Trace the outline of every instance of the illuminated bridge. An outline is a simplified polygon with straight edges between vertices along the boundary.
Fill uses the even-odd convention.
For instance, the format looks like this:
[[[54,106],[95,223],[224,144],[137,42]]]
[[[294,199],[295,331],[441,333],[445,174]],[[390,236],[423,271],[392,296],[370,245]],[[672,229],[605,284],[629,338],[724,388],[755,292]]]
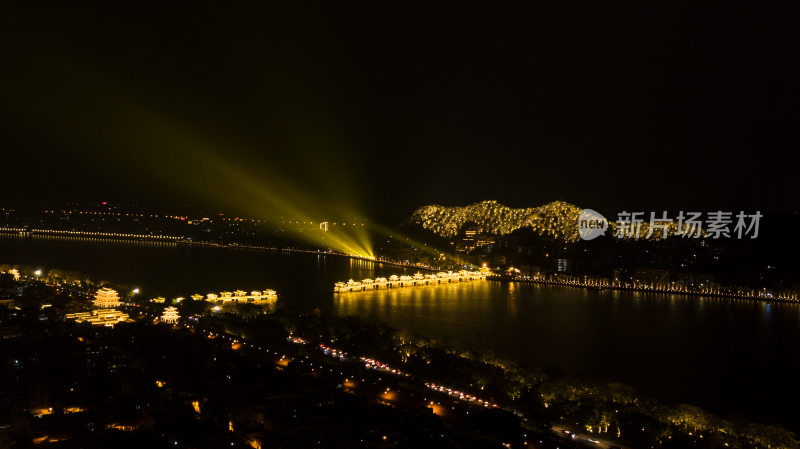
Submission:
[[[232,301],[237,302],[242,302],[259,303],[265,301],[271,301],[277,299],[277,293],[273,290],[266,290],[262,292],[258,291],[252,291],[249,296],[246,291],[237,290],[234,292],[221,292],[219,295],[211,293],[207,295],[206,301],[218,303],[227,303]],[[197,300],[203,300],[203,296],[198,294],[199,295],[192,295],[192,299]]]
[[[485,279],[487,273],[462,270],[458,272],[451,271],[425,275],[418,273],[412,276],[401,276],[393,275],[388,278],[365,279],[361,281],[353,281],[352,279],[347,282],[340,282],[335,284],[334,292],[344,292],[370,290],[385,288],[391,288],[428,285],[444,283],[472,281]]]

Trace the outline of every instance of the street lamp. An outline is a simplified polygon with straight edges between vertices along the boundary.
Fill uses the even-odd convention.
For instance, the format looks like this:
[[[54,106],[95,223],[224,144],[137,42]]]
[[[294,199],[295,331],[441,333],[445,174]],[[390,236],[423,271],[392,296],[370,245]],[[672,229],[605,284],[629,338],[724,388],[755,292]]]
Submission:
[[[139,290],[140,289],[137,288],[133,289],[133,293],[136,294],[140,293],[139,292]]]

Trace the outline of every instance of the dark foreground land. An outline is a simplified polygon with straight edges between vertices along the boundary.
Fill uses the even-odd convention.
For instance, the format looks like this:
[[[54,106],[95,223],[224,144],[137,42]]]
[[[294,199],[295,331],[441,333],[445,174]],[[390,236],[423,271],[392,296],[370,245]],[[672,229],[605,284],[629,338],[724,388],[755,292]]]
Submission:
[[[543,447],[786,448],[798,446],[792,434],[778,427],[721,419],[689,405],[664,405],[638,395],[623,385],[598,383],[564,375],[556,370],[540,370],[517,366],[506,360],[446,347],[405,330],[395,330],[376,320],[298,312],[276,304],[227,304],[215,313],[206,301],[187,301],[178,305],[182,318],[177,326],[157,322],[165,304],[131,303],[123,307],[132,319],[112,328],[65,320],[65,314],[88,309],[90,294],[34,283],[0,312],[0,448],[37,447],[256,447]],[[363,357],[390,364],[390,369],[366,368]],[[343,358],[321,350],[322,345],[348,352]],[[451,394],[430,389],[432,383],[452,389]],[[289,333],[301,340],[286,340]]]
[[[309,370],[310,360],[298,355],[296,346],[286,343],[268,352],[244,346],[232,336],[212,335],[195,328],[157,324],[142,314],[133,323],[119,324],[114,328],[79,325],[68,322],[46,322],[32,326],[21,326],[20,336],[2,340],[2,352],[9,362],[3,367],[1,447],[192,447],[197,448],[238,447],[502,447],[502,436],[521,442],[520,419],[505,411],[472,412],[474,417],[456,416],[443,417],[424,407],[419,392],[416,401],[402,400],[401,395],[412,399],[416,392],[394,383],[390,395],[377,373],[368,376],[353,364],[326,364]],[[437,404],[448,398],[440,394]]]

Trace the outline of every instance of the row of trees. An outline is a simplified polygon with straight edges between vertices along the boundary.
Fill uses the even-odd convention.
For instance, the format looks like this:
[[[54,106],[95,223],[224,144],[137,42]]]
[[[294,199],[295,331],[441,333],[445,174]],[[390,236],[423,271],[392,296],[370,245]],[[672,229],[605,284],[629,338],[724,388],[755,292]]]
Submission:
[[[89,292],[104,287],[114,288],[120,295],[120,296],[129,300],[133,298],[135,286],[130,284],[118,283],[105,279],[98,279],[88,274],[75,271],[58,269],[54,268],[49,270],[45,273],[40,273],[39,278],[53,284],[59,283],[73,285]],[[0,264],[0,272],[6,273],[15,268],[22,278],[32,278],[36,277],[36,270],[29,265],[22,265]]]
[[[44,273],[40,273],[40,278],[52,283],[66,283],[76,285],[102,285],[106,284],[111,285],[111,281],[103,280],[95,283],[90,275],[74,271],[55,269],[51,269]],[[35,276],[36,271],[29,265],[20,265],[0,264],[0,272],[7,272],[15,268],[21,277],[26,277],[31,278]]]
[[[248,305],[223,306],[230,312],[212,319],[225,320],[224,327],[229,331],[247,338],[261,338],[266,336],[261,329],[274,338],[284,339],[290,333],[311,342],[313,347],[320,343],[355,354],[380,360],[423,379],[450,387],[483,398],[508,403],[531,418],[526,424],[533,427],[537,423],[561,420],[578,423],[593,432],[615,434],[640,444],[691,444],[696,439],[711,447],[768,448],[788,448],[799,447],[795,435],[779,426],[749,423],[741,417],[725,419],[693,406],[683,404],[667,405],[639,395],[629,386],[619,383],[602,383],[567,375],[556,369],[531,368],[497,356],[490,351],[477,352],[418,335],[407,329],[393,329],[375,317],[362,318],[357,316],[329,317],[318,312],[300,313],[278,305],[247,314]],[[240,310],[243,320],[233,319]]]
[[[13,269],[16,269],[21,277],[31,277],[35,276],[35,270],[29,265],[18,265],[0,264],[0,272],[6,273]]]

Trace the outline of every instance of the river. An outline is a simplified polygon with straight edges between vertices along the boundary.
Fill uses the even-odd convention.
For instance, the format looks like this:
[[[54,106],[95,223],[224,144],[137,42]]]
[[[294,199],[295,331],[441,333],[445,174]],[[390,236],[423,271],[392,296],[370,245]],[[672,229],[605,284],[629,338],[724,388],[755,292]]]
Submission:
[[[337,294],[332,293],[334,282],[416,272],[412,270],[334,256],[194,246],[180,244],[109,241],[64,237],[0,235],[0,263],[25,264],[44,270],[55,268],[91,273],[98,279],[136,284],[145,297],[163,296],[170,298],[227,291],[275,289],[291,307],[337,315],[375,315],[397,328],[409,327],[417,333],[479,350],[487,350],[540,367],[554,366],[588,378],[628,383],[641,393],[664,400],[697,405],[724,416],[739,415],[756,422],[778,423],[796,432],[800,429],[800,411],[792,405],[800,395],[800,365],[793,360],[800,351],[800,305],[650,293],[588,290],[555,286],[484,281]]]

